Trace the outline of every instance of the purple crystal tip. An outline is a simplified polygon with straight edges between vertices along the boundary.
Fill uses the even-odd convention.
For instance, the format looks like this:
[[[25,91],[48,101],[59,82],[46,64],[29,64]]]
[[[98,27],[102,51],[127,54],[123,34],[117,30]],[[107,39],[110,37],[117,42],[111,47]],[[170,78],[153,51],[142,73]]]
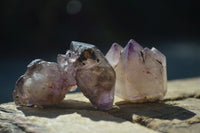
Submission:
[[[143,49],[142,46],[132,39],[127,43],[127,44],[125,48],[123,48],[128,50],[128,52],[138,51],[137,52],[142,50]]]

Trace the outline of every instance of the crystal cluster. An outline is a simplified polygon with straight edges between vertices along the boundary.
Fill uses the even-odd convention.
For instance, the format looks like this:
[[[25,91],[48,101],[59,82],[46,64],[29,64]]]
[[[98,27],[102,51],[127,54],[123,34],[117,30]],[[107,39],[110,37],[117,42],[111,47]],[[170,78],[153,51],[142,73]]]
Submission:
[[[133,40],[130,40],[127,45],[123,48],[119,45],[116,43],[114,43],[106,55],[107,60],[108,60],[113,67],[116,73],[116,80],[115,91],[116,95],[128,101],[135,102],[144,102],[160,100],[161,99],[165,96],[167,89],[166,59],[166,57],[160,52],[157,49],[153,48],[152,49],[144,48],[138,44],[138,43]]]
[[[59,54],[57,57],[57,63],[44,61],[40,59],[33,60],[27,67],[27,71],[21,76],[16,83],[13,95],[16,105],[35,106],[55,105],[64,99],[65,95],[68,91],[74,91],[78,87],[94,106],[98,108],[98,109],[107,110],[112,108],[114,97],[114,92],[120,97],[128,101],[135,102],[143,102],[159,100],[163,98],[167,90],[166,60],[165,56],[155,48],[150,49],[141,47],[135,40],[130,40],[124,49],[118,43],[114,43],[105,57],[94,45],[72,41],[70,48],[65,54]]]
[[[20,77],[16,83],[15,88],[13,95],[16,104],[19,105],[31,106],[34,105],[40,106],[47,105],[51,105],[55,104],[59,102],[64,98],[66,93],[70,90],[73,85],[72,83],[67,80],[65,73],[61,67],[56,63],[51,62],[47,62],[40,59],[37,59],[33,61],[27,66],[27,70],[25,74]]]
[[[76,83],[76,84],[81,90],[86,97],[90,100],[93,105],[100,109],[102,109],[106,110],[112,108],[114,96],[115,81],[116,79],[115,73],[113,69],[99,49],[98,49],[93,45],[73,41],[70,46],[70,50],[67,51],[65,55],[58,55],[58,61],[59,65],[65,69],[66,74],[70,74],[72,78],[72,82]]]

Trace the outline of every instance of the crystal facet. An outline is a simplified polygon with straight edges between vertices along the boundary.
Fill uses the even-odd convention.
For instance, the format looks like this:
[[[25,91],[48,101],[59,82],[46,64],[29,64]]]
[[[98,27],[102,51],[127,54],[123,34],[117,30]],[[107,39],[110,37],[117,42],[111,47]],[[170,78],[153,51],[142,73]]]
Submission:
[[[74,85],[67,81],[65,73],[61,67],[56,63],[51,62],[47,62],[40,59],[37,59],[33,61],[27,66],[27,70],[25,74],[20,77],[16,83],[15,88],[13,95],[16,104],[19,105],[31,106],[34,105],[40,106],[47,105],[52,105],[57,103],[61,101],[65,96],[65,95],[70,89],[70,88]]]
[[[58,55],[58,60],[59,64],[64,68],[66,72],[68,74],[68,70],[63,67],[64,65],[65,64],[72,65],[74,75],[72,76],[73,80],[75,80],[77,85],[81,90],[86,97],[90,100],[93,105],[100,109],[108,110],[108,109],[112,108],[114,96],[115,81],[116,79],[115,71],[106,59],[99,49],[98,49],[93,45],[72,41],[70,48],[71,49],[67,51],[66,55]],[[75,57],[74,59],[69,59],[72,58],[68,56],[68,53],[72,53],[69,55]]]
[[[109,62],[113,67],[114,69],[117,64],[118,64],[120,56],[120,53],[123,48],[118,44],[117,43],[113,43],[112,47],[110,49],[106,55],[106,57],[109,61]]]
[[[167,89],[166,59],[166,57],[160,52],[157,49],[153,48],[152,49],[144,48],[138,44],[138,43],[131,39],[125,47],[125,48],[120,51],[115,50],[114,44],[108,52],[106,56],[106,57],[110,63],[111,63],[115,70],[116,74],[116,80],[115,91],[116,95],[128,101],[135,102],[144,102],[160,100],[161,99],[165,96]],[[117,59],[118,61],[119,62],[113,64]],[[117,44],[117,47],[121,48]]]

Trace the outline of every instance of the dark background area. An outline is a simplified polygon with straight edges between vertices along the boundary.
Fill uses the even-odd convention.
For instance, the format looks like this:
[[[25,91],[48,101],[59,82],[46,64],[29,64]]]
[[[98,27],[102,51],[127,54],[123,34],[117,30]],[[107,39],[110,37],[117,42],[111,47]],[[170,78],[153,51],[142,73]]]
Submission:
[[[90,43],[96,45],[105,54],[108,50],[113,42],[117,42],[123,46],[132,38],[145,47],[150,47],[154,46],[167,56],[168,80],[183,78],[195,77],[200,76],[200,37],[200,9],[197,1],[189,0],[169,0],[165,1],[157,0],[123,0],[67,0],[0,0],[0,54],[1,58],[0,71],[0,103],[12,101],[12,94],[16,79],[25,72],[27,64],[35,58],[41,58],[50,61],[56,61],[57,54],[65,52],[72,40],[80,41]]]

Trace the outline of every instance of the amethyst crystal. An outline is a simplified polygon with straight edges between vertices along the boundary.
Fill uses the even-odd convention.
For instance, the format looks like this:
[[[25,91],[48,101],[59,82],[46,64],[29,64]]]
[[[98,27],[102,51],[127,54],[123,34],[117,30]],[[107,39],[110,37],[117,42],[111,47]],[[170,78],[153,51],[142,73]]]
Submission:
[[[59,102],[64,98],[66,93],[72,88],[74,84],[71,84],[66,78],[65,72],[63,70],[57,63],[49,62],[44,61],[40,59],[37,59],[33,61],[27,66],[27,70],[25,74],[20,77],[16,83],[15,88],[13,95],[16,104],[19,105],[31,106],[34,105],[41,106],[46,105],[50,105],[55,104]]]
[[[76,82],[77,85],[81,90],[86,97],[90,100],[93,105],[100,109],[108,110],[108,109],[112,108],[114,96],[115,81],[116,77],[115,76],[115,72],[104,56],[99,49],[98,49],[93,45],[73,41],[70,46],[70,50],[67,51],[66,55],[58,55],[58,63],[59,63],[61,67],[63,67],[66,72],[66,74],[71,74],[72,81]]]
[[[106,56],[106,57],[110,63],[111,63],[115,70],[116,74],[116,82],[115,89],[116,95],[128,101],[135,102],[141,102],[154,101],[162,99],[165,95],[167,90],[167,85],[166,62],[166,57],[160,52],[156,49],[154,48],[150,49],[146,48],[143,49],[138,43],[131,39],[123,50],[120,45],[114,44],[108,52]]]

